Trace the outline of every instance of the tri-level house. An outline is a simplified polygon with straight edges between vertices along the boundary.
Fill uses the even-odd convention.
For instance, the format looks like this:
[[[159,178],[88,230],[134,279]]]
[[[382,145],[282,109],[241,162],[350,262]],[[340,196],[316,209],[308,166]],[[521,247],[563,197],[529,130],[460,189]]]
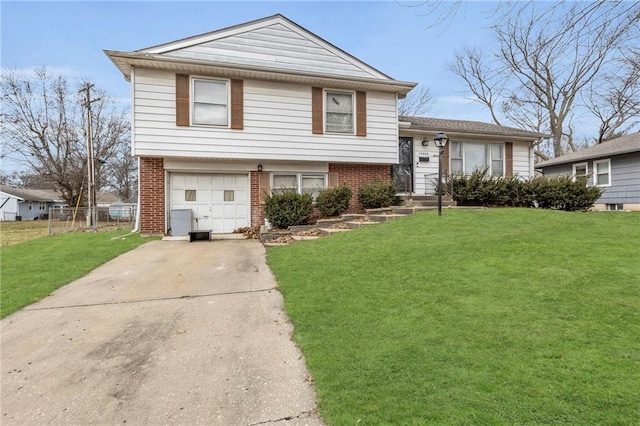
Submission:
[[[216,31],[131,52],[105,50],[108,56],[132,85],[132,154],[139,157],[140,230],[144,234],[167,234],[172,232],[171,213],[179,210],[191,212],[190,229],[226,233],[242,227],[264,224],[263,195],[285,191],[316,194],[327,188],[348,184],[353,189],[352,208],[358,210],[357,192],[362,185],[376,180],[395,181],[399,192],[426,195],[433,193],[433,180],[437,176],[438,152],[432,141],[438,131],[445,131],[451,139],[444,152],[444,173],[467,173],[478,167],[488,167],[492,175],[529,177],[533,175],[532,145],[545,135],[484,123],[416,117],[397,117],[397,102],[415,87],[416,83],[397,81],[280,15],[269,17]]]
[[[225,233],[240,227],[264,224],[263,193],[291,190],[315,194],[326,188],[344,184],[354,188],[377,179],[390,181],[390,166],[398,162],[398,128],[397,101],[415,87],[416,83],[397,81],[280,15],[265,18],[212,32],[130,52],[108,50],[104,51],[132,85],[132,153],[139,157],[140,229],[143,234],[171,233],[170,210],[189,209],[193,212],[191,229]],[[358,205],[354,190],[353,206]]]

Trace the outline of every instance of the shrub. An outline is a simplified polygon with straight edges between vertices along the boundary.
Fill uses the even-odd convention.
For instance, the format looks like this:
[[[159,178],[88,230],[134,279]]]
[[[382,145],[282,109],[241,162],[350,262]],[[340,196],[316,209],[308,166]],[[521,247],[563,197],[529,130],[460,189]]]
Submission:
[[[369,209],[387,207],[398,204],[398,198],[396,195],[396,190],[393,184],[378,181],[373,183],[365,185],[359,189],[358,196],[358,200],[365,209]]]
[[[316,206],[321,213],[325,216],[337,216],[348,210],[350,200],[353,194],[350,188],[346,186],[341,186],[335,188],[327,189],[319,194],[316,199]]]
[[[564,176],[548,178],[537,178],[527,181],[521,181],[516,177],[508,178],[488,176],[486,170],[473,172],[470,176],[454,176],[450,178],[453,191],[453,198],[460,205],[506,206],[517,207],[535,207],[570,211],[587,210],[601,196],[602,192],[600,188],[587,186],[587,178],[573,180],[571,176]]]
[[[301,194],[292,191],[279,194],[274,194],[268,197],[265,204],[265,214],[270,223],[277,228],[286,228],[290,226],[307,224],[313,212],[313,200],[311,194]]]

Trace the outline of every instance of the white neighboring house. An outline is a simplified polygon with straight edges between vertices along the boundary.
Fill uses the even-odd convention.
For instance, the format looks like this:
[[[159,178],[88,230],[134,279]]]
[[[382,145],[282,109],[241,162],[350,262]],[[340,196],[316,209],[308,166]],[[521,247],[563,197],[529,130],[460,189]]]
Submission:
[[[67,205],[55,191],[47,190],[24,189],[5,185],[0,185],[0,196],[2,207],[0,210],[0,220],[6,221],[47,219],[50,207],[61,207]]]

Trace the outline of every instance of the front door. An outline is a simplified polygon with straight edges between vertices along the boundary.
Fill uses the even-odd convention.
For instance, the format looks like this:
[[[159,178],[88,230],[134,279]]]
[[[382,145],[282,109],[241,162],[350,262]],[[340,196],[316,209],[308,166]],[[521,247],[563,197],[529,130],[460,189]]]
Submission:
[[[399,137],[399,164],[392,166],[392,178],[397,192],[402,193],[408,193],[413,192],[413,137]]]

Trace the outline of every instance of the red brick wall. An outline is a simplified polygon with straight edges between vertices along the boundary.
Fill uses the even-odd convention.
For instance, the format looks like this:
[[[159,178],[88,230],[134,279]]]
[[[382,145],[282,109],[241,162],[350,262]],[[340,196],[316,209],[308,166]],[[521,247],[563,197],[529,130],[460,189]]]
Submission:
[[[144,235],[165,233],[165,173],[162,158],[140,158],[140,168],[139,172],[140,186],[140,232]]]
[[[251,218],[251,227],[259,226],[264,224],[264,210],[260,203],[260,173],[256,171],[250,171],[250,188]]]
[[[391,182],[390,165],[384,165],[350,164],[346,163],[329,163],[329,173],[338,173],[338,185],[347,185],[352,189],[353,195],[350,204],[349,212],[352,213],[364,210],[357,199],[357,195],[359,188],[365,184],[374,182],[377,180],[384,182]]]

